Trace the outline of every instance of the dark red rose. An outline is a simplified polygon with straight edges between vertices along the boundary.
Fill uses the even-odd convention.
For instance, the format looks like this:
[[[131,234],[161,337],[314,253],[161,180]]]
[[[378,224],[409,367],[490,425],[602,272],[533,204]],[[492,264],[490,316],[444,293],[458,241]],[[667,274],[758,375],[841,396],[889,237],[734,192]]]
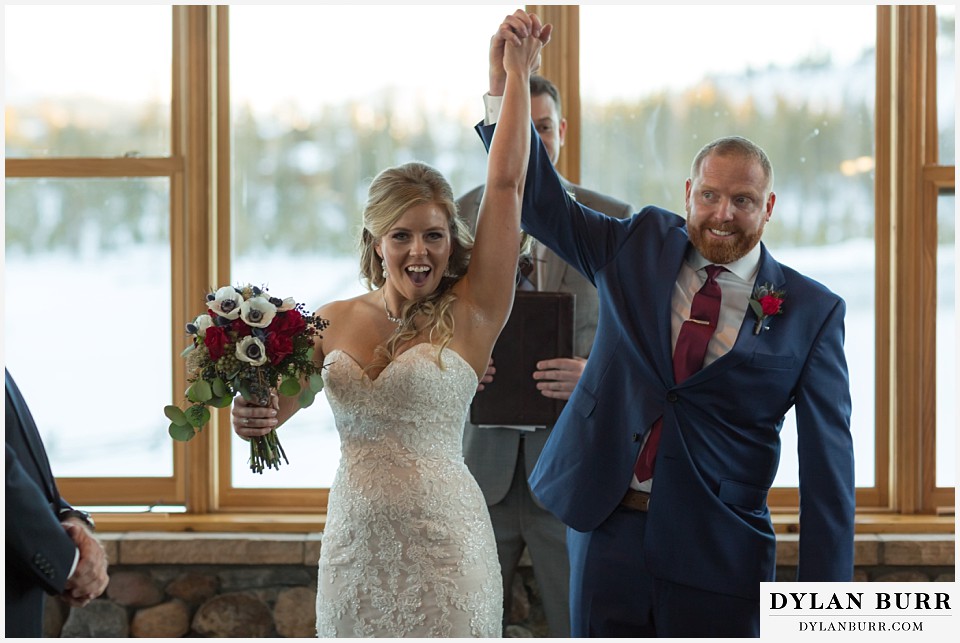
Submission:
[[[206,329],[204,339],[204,343],[210,353],[211,359],[215,361],[220,359],[223,356],[224,348],[228,342],[228,337],[224,328],[216,326],[211,326]]]
[[[767,295],[760,298],[760,302],[764,316],[775,315],[780,313],[783,299],[773,295]]]
[[[272,365],[276,365],[293,352],[293,343],[291,337],[275,332],[268,334],[266,342],[266,348],[268,357]]]
[[[268,327],[268,331],[274,333],[283,335],[289,338],[301,333],[306,329],[306,322],[298,310],[292,308],[290,311],[278,312],[271,323]]]

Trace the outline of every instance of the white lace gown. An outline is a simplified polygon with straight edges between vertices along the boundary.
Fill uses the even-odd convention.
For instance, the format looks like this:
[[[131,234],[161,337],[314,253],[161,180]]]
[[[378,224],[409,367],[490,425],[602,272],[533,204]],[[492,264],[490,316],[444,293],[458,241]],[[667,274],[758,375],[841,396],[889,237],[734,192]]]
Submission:
[[[436,346],[420,343],[400,355],[373,380],[361,376],[361,367],[344,351],[335,350],[325,357],[325,391],[333,411],[341,441],[341,461],[330,492],[319,565],[317,608],[318,637],[501,637],[502,583],[493,530],[481,491],[462,459],[462,432],[467,410],[478,384],[476,373],[454,350],[443,349],[443,370],[438,366]]]

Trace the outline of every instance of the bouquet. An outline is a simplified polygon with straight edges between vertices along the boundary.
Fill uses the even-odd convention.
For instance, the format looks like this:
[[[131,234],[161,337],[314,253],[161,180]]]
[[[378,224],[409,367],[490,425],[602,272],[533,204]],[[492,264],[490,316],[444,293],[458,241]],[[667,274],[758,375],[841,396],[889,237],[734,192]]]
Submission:
[[[167,405],[163,411],[170,421],[169,434],[174,440],[188,441],[208,423],[211,417],[209,407],[221,408],[229,406],[238,392],[254,405],[269,406],[272,390],[289,397],[297,396],[301,408],[310,406],[323,387],[322,368],[313,361],[314,340],[328,325],[328,321],[306,313],[303,306],[291,298],[281,299],[269,296],[266,289],[248,285],[240,287],[225,286],[206,296],[208,311],[186,325],[186,332],[192,336],[192,343],[180,355],[186,358],[190,385],[185,393],[187,405],[184,410],[175,405]],[[275,430],[267,434],[250,440],[250,465],[253,472],[262,473],[264,467],[278,469],[281,457],[289,464]]]

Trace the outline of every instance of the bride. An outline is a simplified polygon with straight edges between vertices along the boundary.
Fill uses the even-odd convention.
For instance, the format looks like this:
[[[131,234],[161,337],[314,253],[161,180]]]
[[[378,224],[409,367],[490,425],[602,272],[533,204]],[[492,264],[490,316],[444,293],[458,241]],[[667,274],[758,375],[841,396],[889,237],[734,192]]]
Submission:
[[[493,530],[480,489],[463,462],[461,435],[466,413],[512,305],[520,240],[520,210],[531,138],[529,75],[538,68],[541,47],[548,42],[551,30],[530,13],[529,37],[519,39],[502,24],[506,81],[502,110],[489,154],[486,184],[474,241],[457,212],[450,185],[436,170],[418,161],[382,171],[372,182],[363,216],[360,269],[371,290],[368,294],[322,306],[316,315],[330,321],[315,354],[324,365],[325,390],[341,437],[341,461],[330,492],[319,567],[316,634],[323,637],[500,637],[502,630],[502,584]],[[296,401],[274,397],[274,408],[255,408],[238,396],[233,407],[234,430],[243,438],[264,435],[294,414]]]

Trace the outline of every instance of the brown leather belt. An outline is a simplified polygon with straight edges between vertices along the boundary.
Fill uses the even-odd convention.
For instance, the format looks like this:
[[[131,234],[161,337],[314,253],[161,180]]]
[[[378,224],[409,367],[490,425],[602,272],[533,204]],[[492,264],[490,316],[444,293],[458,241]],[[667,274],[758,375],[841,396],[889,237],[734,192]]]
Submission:
[[[631,509],[643,512],[647,512],[649,507],[651,497],[649,493],[630,489],[629,488],[624,497],[621,501],[621,505]]]

